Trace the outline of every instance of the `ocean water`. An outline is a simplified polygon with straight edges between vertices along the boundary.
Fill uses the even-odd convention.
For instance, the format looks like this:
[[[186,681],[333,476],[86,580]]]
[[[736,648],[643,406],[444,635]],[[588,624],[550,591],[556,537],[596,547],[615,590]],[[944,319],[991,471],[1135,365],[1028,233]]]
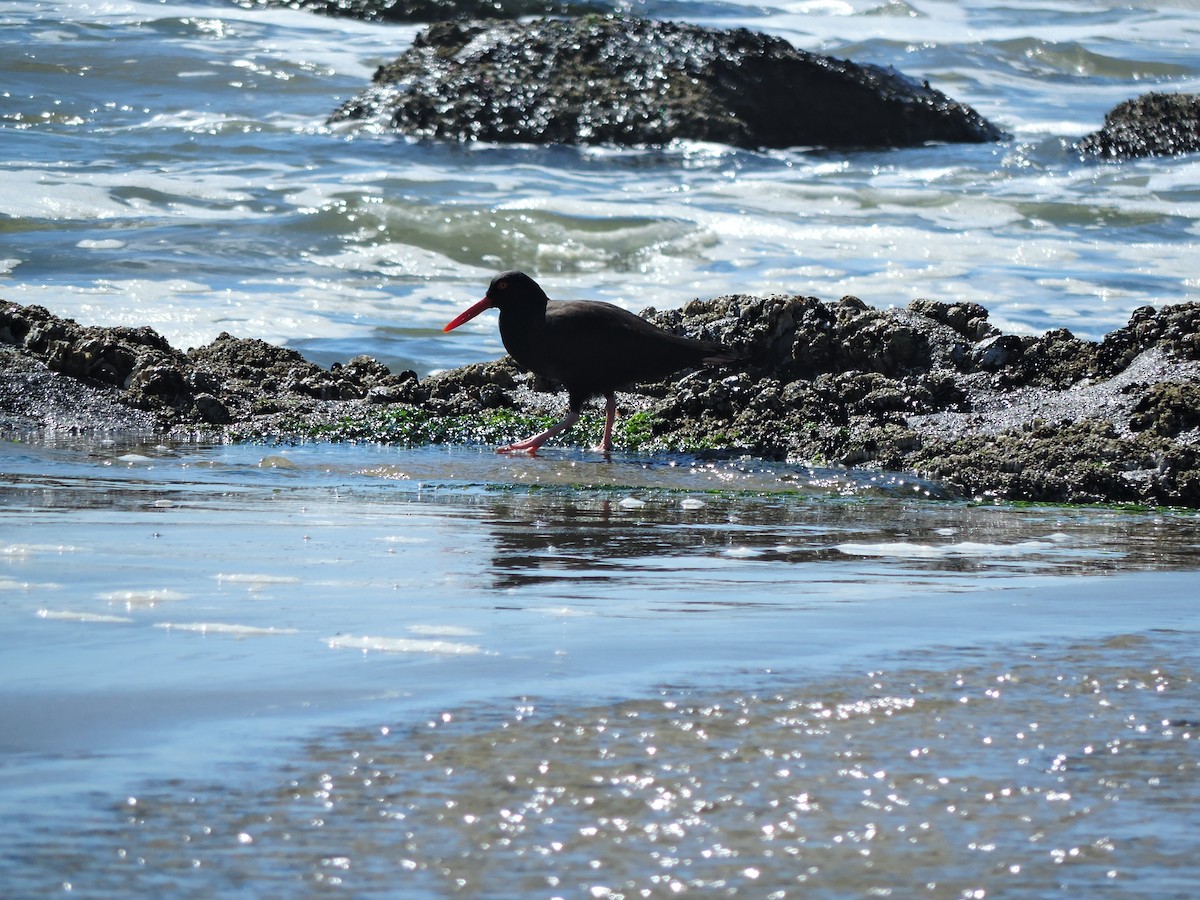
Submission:
[[[1197,876],[1192,824],[1200,811],[1197,741],[1200,521],[1195,512],[974,504],[906,474],[562,449],[510,459],[483,447],[197,445],[118,435],[45,436],[0,445],[0,895],[525,897],[1192,896]],[[1000,144],[849,153],[802,150],[756,153],[698,144],[634,150],[443,145],[325,125],[325,116],[411,41],[416,30],[217,2],[0,2],[0,296],[96,324],[152,325],[183,348],[227,332],[291,345],[322,364],[364,353],[423,373],[501,354],[492,316],[444,336],[439,329],[503,268],[524,267],[555,295],[607,299],[635,310],[735,292],[858,296],[880,308],[922,297],[983,302],[1001,327],[1023,333],[1061,326],[1096,339],[1142,307],[1198,298],[1196,157],[1111,164],[1079,160],[1068,148],[1118,102],[1149,90],[1200,90],[1198,3],[900,2],[634,3],[634,12],[781,33],[800,47],[896,67],[969,103],[1012,134]]]
[[[970,104],[1013,135],[1006,143],[855,153],[804,151],[755,153],[697,144],[637,150],[442,145],[325,126],[325,117],[410,42],[417,28],[367,24],[287,10],[245,10],[230,2],[16,2],[1,2],[0,179],[0,296],[96,323],[151,324],[182,348],[206,343],[222,331],[290,344],[323,363],[365,352],[422,373],[500,354],[493,323],[485,319],[447,340],[438,329],[502,268],[526,268],[555,296],[606,299],[639,311],[727,293],[804,293],[831,300],[852,293],[874,306],[906,305],[914,297],[982,302],[1000,327],[1022,333],[1063,326],[1091,339],[1125,323],[1134,307],[1196,299],[1200,286],[1196,157],[1106,165],[1077,159],[1067,145],[1098,126],[1112,105],[1149,90],[1200,90],[1200,12],[1194,2],[1115,2],[834,0],[793,3],[633,3],[633,12],[775,32],[806,49],[897,68]]]

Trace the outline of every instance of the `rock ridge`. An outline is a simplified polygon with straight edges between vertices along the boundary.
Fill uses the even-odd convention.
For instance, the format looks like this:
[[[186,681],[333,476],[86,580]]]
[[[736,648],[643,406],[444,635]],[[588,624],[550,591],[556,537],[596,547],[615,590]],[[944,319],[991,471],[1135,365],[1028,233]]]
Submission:
[[[797,295],[730,295],[643,314],[665,328],[730,344],[747,357],[741,369],[706,368],[622,394],[618,450],[747,455],[833,466],[860,466],[918,473],[972,499],[1200,505],[1200,303],[1139,308],[1125,326],[1096,341],[1081,340],[1063,328],[1035,336],[1002,334],[979,303],[915,300],[903,308],[877,309],[852,296],[833,302]],[[505,358],[417,378],[412,371],[396,373],[367,355],[323,369],[293,350],[223,334],[204,347],[179,351],[150,328],[83,326],[38,307],[0,301],[0,429],[13,438],[36,431],[148,431],[182,438],[200,433],[219,439],[430,441],[506,442],[527,429],[529,419],[561,411],[564,398]]]

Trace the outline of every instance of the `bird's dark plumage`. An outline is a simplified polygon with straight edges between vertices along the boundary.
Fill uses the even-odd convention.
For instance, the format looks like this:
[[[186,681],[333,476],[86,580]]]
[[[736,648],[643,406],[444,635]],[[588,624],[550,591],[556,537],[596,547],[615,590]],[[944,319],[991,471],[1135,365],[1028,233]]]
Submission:
[[[450,322],[444,330],[448,331],[491,307],[500,309],[499,327],[504,346],[519,365],[537,374],[565,385],[571,399],[568,419],[546,432],[500,450],[536,450],[546,439],[572,426],[577,419],[583,404],[590,396],[605,395],[609,407],[602,449],[611,449],[611,430],[615,407],[614,391],[637,383],[658,380],[684,368],[737,361],[737,355],[723,346],[670,333],[613,304],[596,301],[551,301],[535,280],[521,272],[506,272],[493,279],[484,298]]]

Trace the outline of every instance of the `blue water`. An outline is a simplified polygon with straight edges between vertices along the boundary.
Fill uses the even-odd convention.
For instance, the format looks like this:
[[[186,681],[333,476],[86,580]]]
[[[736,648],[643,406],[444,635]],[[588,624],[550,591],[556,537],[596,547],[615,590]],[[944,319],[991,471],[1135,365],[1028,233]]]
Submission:
[[[34,438],[0,446],[0,886],[5,897],[76,896],[565,896],[1190,896],[1198,873],[1190,840],[1200,800],[1195,749],[1198,518],[1191,512],[974,506],[910,475],[565,449],[511,460],[486,448],[163,444],[119,436]],[[365,352],[423,373],[501,354],[491,317],[445,336],[439,329],[504,267],[530,270],[552,293],[662,308],[731,292],[855,295],[880,308],[922,297],[983,302],[999,326],[1024,333],[1064,326],[1093,339],[1125,322],[1132,308],[1197,299],[1197,159],[1094,164],[1067,150],[1116,103],[1148,90],[1198,90],[1200,18],[1191,4],[997,2],[632,3],[635,11],[781,33],[800,47],[897,67],[974,106],[1013,135],[996,145],[853,153],[736,151],[706,144],[632,150],[439,145],[324,124],[325,116],[411,41],[416,30],[212,3],[0,2],[0,296],[96,324],[152,325],[183,348],[227,332],[291,345],[323,364]]]
[[[1036,896],[1072,847],[1097,845],[1069,882],[1092,891],[1112,882],[1172,888],[1196,874],[1191,856],[1146,857],[1141,839],[1149,816],[1162,841],[1183,842],[1199,798],[1193,738],[1198,679],[1195,557],[1200,521],[1193,513],[979,506],[937,499],[935,487],[900,476],[741,460],[723,462],[558,450],[533,458],[499,458],[489,448],[126,444],[74,440],[0,447],[0,847],[6,896],[224,893],[308,895],[339,883],[352,892],[437,898],[463,880],[477,896],[590,895],[614,869],[631,885],[654,885],[668,843],[701,893],[732,882],[751,897],[764,882],[834,897],[931,881]],[[905,799],[885,816],[889,835],[865,855],[839,854],[845,828],[860,836],[883,827],[863,776]],[[1009,856],[1000,868],[965,847],[980,840],[953,819],[936,824],[946,803],[963,805]],[[806,878],[767,844],[778,825],[802,854],[827,847]],[[1088,770],[1062,763],[1097,745],[1120,770],[1096,786]],[[838,809],[748,832],[729,811],[743,805],[756,816]],[[513,803],[523,804],[535,847],[511,833]],[[726,772],[731,747],[760,763]],[[671,801],[703,784],[704,806]],[[589,814],[599,783],[618,791]],[[443,753],[458,761],[428,773]],[[629,827],[652,843],[619,838]],[[546,790],[565,806],[548,812]],[[1179,815],[1159,811],[1168,794]],[[742,859],[732,875],[720,859]]]

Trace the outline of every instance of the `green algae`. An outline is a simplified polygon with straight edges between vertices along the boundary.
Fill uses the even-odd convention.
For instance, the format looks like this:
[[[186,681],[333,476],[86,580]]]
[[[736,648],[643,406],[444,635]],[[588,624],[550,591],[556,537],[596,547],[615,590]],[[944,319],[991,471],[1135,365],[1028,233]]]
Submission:
[[[556,416],[494,408],[469,414],[445,414],[414,406],[396,404],[382,407],[355,406],[331,417],[296,413],[269,417],[230,427],[225,434],[230,441],[243,442],[267,440],[348,442],[365,441],[412,447],[434,444],[505,445],[545,430],[559,420]],[[613,430],[614,449],[633,452],[711,453],[752,453],[755,448],[733,431],[720,429],[710,432],[680,432],[668,421],[650,411],[640,411],[618,419]],[[575,427],[547,442],[547,446],[595,446],[602,432],[604,419],[599,413],[585,413]]]
[[[365,441],[402,445],[506,443],[546,428],[555,421],[550,416],[518,413],[505,409],[487,410],[471,415],[444,415],[408,405],[393,405],[379,408],[358,408],[329,419],[300,415],[276,418],[267,423],[253,423],[231,430],[230,437],[236,441],[270,439],[284,435],[301,440],[317,440],[338,442]]]

